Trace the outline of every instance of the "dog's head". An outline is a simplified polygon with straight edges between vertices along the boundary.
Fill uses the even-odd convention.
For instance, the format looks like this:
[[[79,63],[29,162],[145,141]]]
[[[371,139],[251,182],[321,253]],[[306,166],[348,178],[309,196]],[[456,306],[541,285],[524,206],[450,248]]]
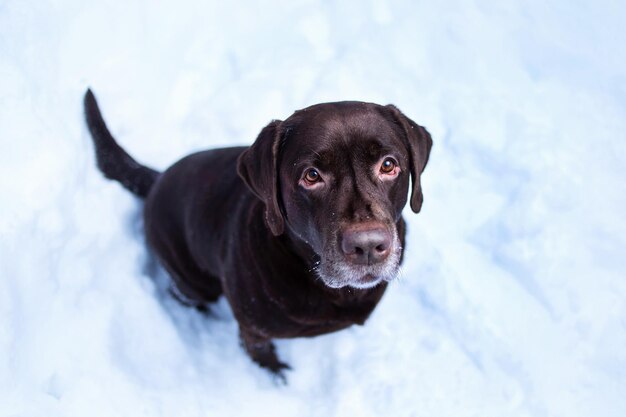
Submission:
[[[325,284],[333,288],[346,287],[369,288],[396,276],[399,266],[402,248],[397,228],[407,199],[410,174],[412,183],[411,208],[416,213],[420,211],[423,199],[420,176],[427,163],[432,143],[429,133],[403,114],[393,105],[384,106],[359,102],[340,102],[315,105],[296,112],[283,122],[276,120],[264,128],[253,145],[241,155],[238,165],[239,174],[250,188],[265,204],[267,224],[274,235],[280,235],[287,229],[290,235],[305,243],[317,256],[312,266]]]

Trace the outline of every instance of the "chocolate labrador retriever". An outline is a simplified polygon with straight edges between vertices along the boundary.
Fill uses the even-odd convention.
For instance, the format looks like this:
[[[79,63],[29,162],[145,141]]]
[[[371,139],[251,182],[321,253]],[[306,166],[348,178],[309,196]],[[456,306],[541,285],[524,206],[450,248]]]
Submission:
[[[423,197],[419,178],[427,163],[432,143],[429,133],[391,105],[384,106],[361,102],[342,102],[318,104],[296,112],[284,121],[274,120],[262,130],[252,146],[217,149],[195,153],[182,159],[161,173],[138,163],[118,145],[106,127],[93,94],[88,89],[84,99],[86,120],[95,144],[98,166],[107,178],[119,181],[124,187],[145,200],[144,217],[147,242],[172,278],[171,291],[184,303],[201,308],[225,295],[238,322],[243,347],[255,362],[280,376],[289,366],[278,359],[271,339],[319,335],[364,323],[381,298],[389,281],[397,274],[403,253],[405,225],[401,214],[407,200],[410,173],[412,184],[410,207],[416,213],[420,211]]]

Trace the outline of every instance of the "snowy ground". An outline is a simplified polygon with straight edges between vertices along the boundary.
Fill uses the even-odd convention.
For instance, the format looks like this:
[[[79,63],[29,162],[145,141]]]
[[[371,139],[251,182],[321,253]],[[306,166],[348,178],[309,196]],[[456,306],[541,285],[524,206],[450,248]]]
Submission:
[[[196,2],[38,1],[4,0],[0,10],[0,416],[449,416],[625,416],[626,408],[626,56],[625,2],[462,1],[250,2],[200,1]],[[405,212],[410,226],[405,267],[366,326],[316,338],[278,342],[280,354],[293,365],[289,386],[279,387],[239,349],[235,321],[223,302],[212,320],[160,298],[148,276],[149,261],[141,239],[138,202],[114,183],[105,181],[95,169],[92,148],[82,120],[81,97],[88,84],[94,88],[110,126],[122,144],[141,160],[161,169],[188,152],[208,147],[250,143],[269,119],[286,117],[294,110],[317,102],[352,99],[394,104],[431,131],[436,144],[423,180],[426,200],[421,215]]]

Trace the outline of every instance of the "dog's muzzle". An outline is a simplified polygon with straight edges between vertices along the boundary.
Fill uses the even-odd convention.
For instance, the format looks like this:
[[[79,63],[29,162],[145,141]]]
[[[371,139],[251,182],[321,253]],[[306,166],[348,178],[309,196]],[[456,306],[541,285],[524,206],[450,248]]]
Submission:
[[[398,273],[400,257],[402,250],[395,227],[391,231],[383,223],[375,222],[353,224],[346,227],[341,231],[337,241],[337,246],[322,258],[320,267],[316,269],[319,276],[326,285],[332,288],[341,288],[347,286],[360,289],[372,288],[382,282],[392,280]]]

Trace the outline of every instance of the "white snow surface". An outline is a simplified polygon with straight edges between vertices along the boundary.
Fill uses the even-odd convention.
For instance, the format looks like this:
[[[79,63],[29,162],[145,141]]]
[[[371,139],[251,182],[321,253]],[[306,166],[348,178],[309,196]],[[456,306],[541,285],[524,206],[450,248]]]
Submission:
[[[0,10],[0,416],[603,416],[626,416],[626,68],[626,3],[618,1],[376,1],[342,2],[297,0],[268,2],[184,1],[4,1]],[[140,202],[98,172],[82,115],[82,95],[89,85],[95,90],[107,122],[120,143],[141,161],[162,170],[185,154],[204,148],[249,144],[272,118],[287,118],[294,110],[323,101],[352,100],[393,103],[432,133],[435,145],[423,179],[425,204],[419,216],[405,210],[409,228],[404,268],[366,325],[315,338],[277,341],[280,356],[294,367],[283,387],[250,361],[238,344],[237,325],[223,299],[209,319],[158,294],[141,232]]]

